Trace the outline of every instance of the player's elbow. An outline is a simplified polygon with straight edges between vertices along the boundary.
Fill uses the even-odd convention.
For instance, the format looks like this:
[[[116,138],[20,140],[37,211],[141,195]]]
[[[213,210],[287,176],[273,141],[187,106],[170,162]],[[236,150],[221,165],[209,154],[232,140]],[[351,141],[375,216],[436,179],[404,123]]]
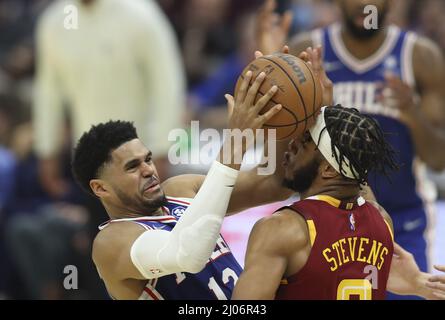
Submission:
[[[201,257],[197,257],[192,259],[189,256],[188,258],[183,260],[181,264],[183,267],[184,272],[186,272],[194,274],[198,273],[204,269],[208,261],[209,260]]]
[[[441,156],[439,159],[439,157],[435,159],[430,159],[430,161],[426,161],[426,163],[430,169],[436,172],[440,172],[444,170],[445,170],[445,156]]]

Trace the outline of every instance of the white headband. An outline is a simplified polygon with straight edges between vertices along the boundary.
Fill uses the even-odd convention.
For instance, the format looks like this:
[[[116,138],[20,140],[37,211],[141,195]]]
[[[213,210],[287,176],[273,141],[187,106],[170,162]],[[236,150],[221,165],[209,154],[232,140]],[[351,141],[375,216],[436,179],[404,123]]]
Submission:
[[[332,147],[331,138],[327,129],[326,128],[324,113],[327,106],[321,108],[321,112],[317,117],[315,124],[309,131],[312,138],[316,145],[318,142],[318,148],[323,156],[328,162],[337,172],[341,173],[339,164],[336,159],[333,152]],[[350,166],[350,161],[345,156],[342,165],[342,171],[343,175],[349,178],[353,179],[357,179],[358,175],[356,171]],[[339,155],[339,151],[337,147],[335,147],[335,152]],[[353,174],[352,170],[355,171],[356,175]]]

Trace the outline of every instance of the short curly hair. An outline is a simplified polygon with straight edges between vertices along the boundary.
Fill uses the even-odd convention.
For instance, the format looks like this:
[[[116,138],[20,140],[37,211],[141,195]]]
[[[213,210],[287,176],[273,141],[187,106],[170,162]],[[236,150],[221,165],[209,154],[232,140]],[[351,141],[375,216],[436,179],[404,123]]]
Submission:
[[[132,122],[120,121],[111,121],[92,126],[90,130],[82,135],[75,148],[72,160],[72,171],[75,179],[84,191],[94,196],[89,184],[92,179],[98,178],[99,173],[104,164],[111,160],[111,152],[128,141],[138,138],[136,130]]]

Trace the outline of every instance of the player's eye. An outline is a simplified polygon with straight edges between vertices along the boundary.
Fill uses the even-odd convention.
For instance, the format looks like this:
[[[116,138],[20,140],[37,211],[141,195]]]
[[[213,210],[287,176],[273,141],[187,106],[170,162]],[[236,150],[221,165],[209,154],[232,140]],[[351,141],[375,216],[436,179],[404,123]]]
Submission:
[[[146,163],[151,163],[152,162],[152,158],[151,157],[147,157],[145,160]]]

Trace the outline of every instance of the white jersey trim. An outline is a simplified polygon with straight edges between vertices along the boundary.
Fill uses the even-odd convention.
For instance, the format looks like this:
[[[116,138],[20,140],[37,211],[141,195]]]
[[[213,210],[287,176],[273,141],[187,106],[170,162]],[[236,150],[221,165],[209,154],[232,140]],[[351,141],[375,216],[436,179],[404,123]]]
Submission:
[[[414,45],[418,37],[412,32],[408,32],[406,36],[402,47],[401,56],[401,72],[402,80],[407,83],[410,87],[414,88],[416,84],[414,75],[413,64],[413,53]]]
[[[339,59],[350,69],[359,74],[365,73],[381,63],[386,56],[392,51],[397,42],[398,37],[400,34],[400,29],[397,27],[392,25],[388,27],[387,35],[383,43],[377,51],[366,59],[358,59],[351,54],[345,46],[341,37],[341,23],[335,23],[328,28],[328,33],[332,48]]]

